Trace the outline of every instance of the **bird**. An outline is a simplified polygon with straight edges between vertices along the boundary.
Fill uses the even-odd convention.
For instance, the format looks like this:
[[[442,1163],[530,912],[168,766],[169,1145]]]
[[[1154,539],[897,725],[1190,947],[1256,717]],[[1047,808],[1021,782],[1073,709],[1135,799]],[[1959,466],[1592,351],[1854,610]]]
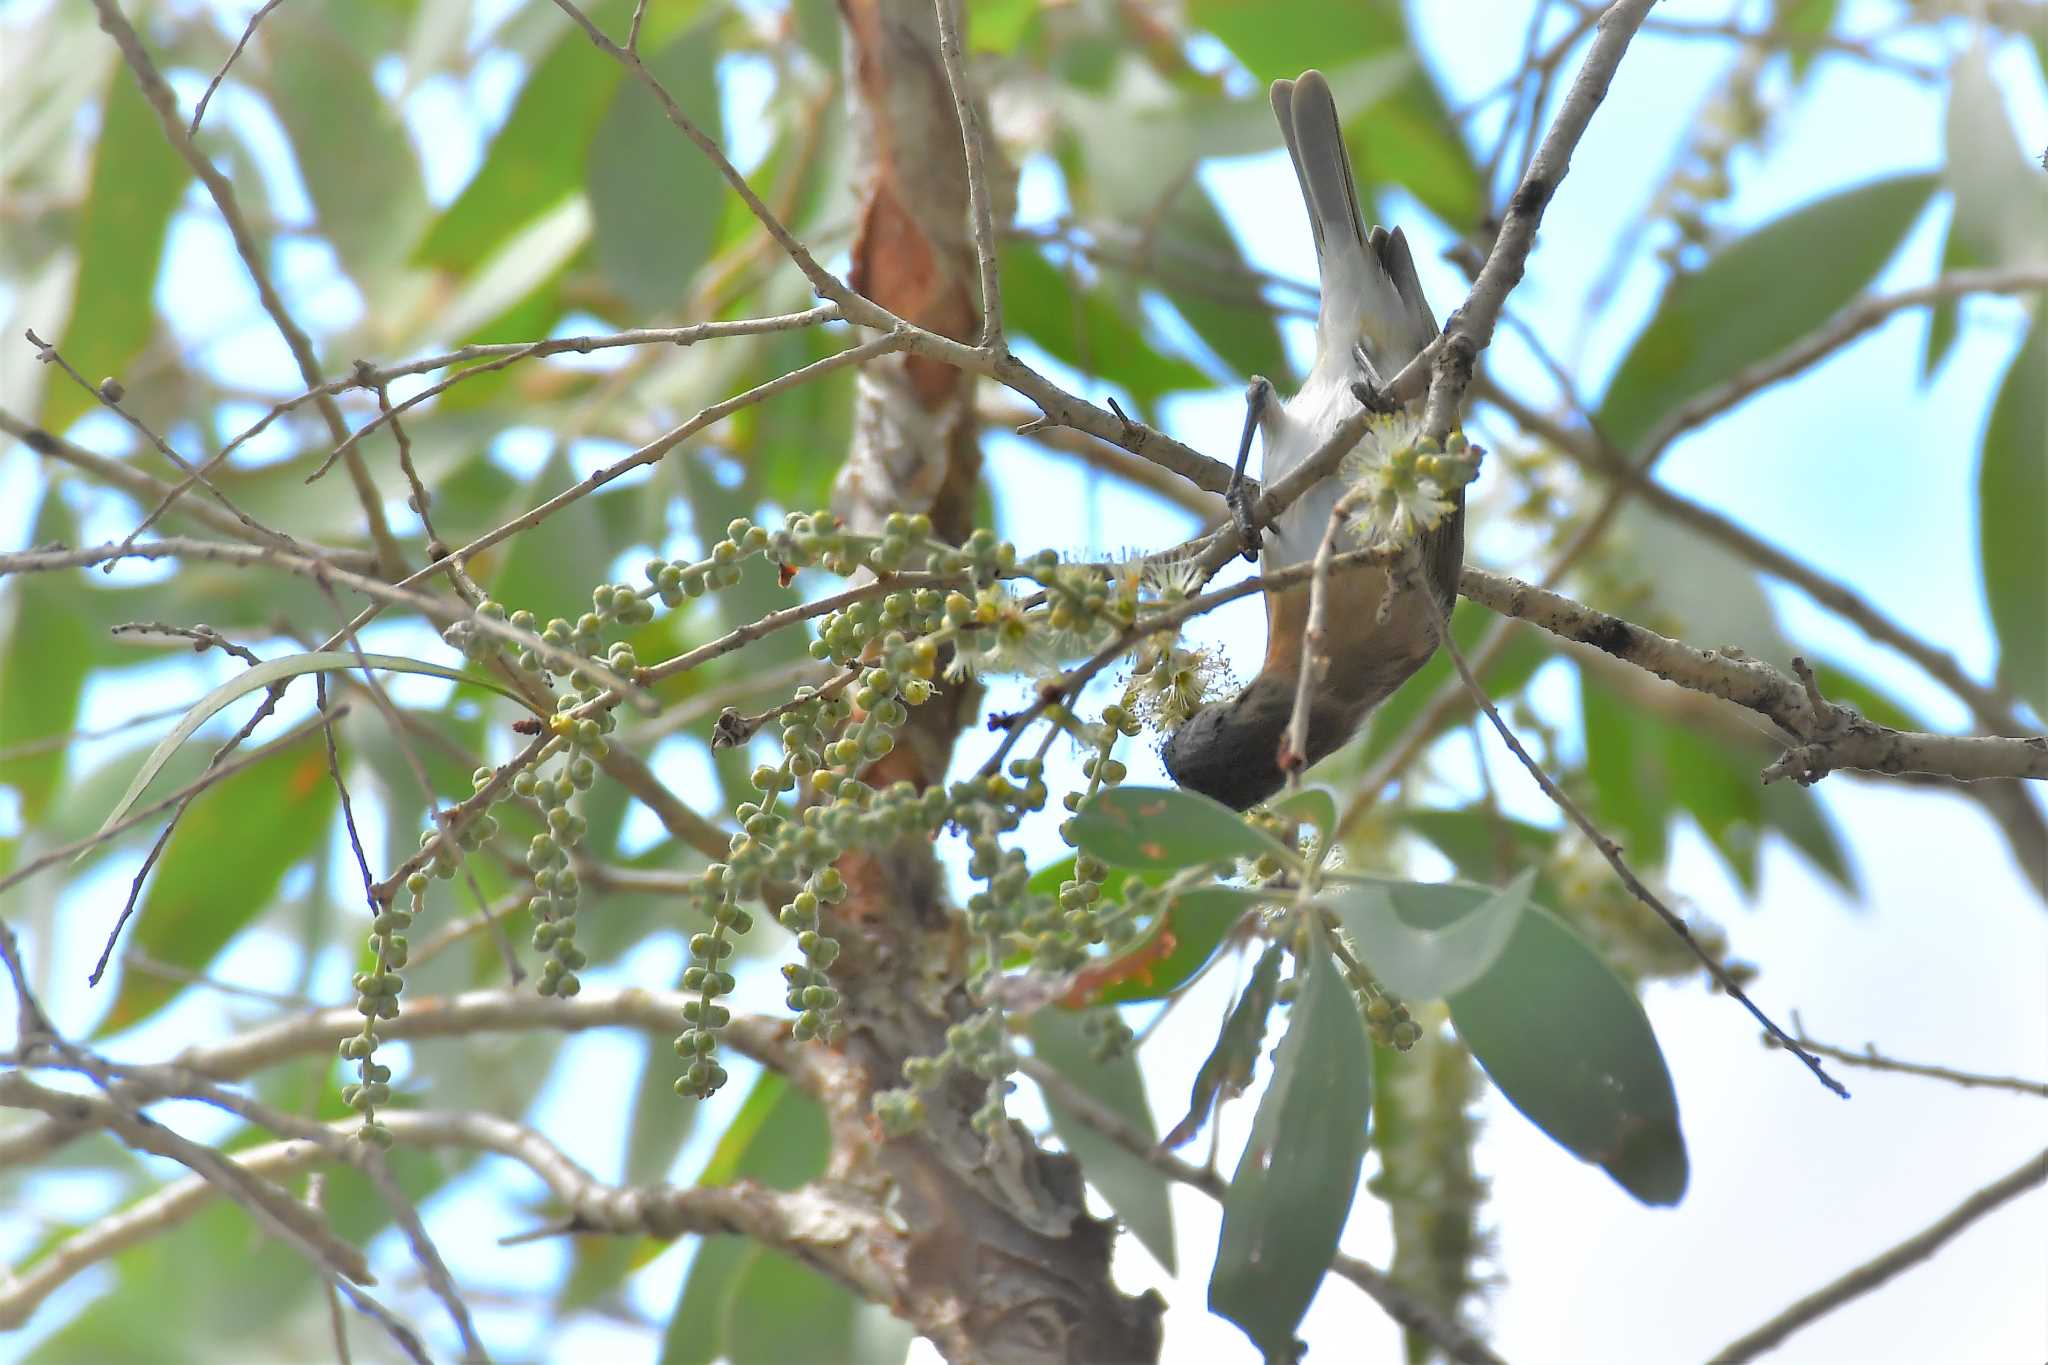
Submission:
[[[1250,517],[1243,475],[1255,429],[1262,440],[1264,478],[1269,485],[1310,457],[1361,404],[1386,409],[1379,391],[1439,334],[1403,230],[1364,226],[1335,100],[1323,74],[1313,69],[1271,85],[1272,104],[1299,183],[1318,257],[1320,290],[1315,361],[1300,391],[1283,402],[1263,377],[1252,379],[1229,502],[1250,547],[1262,540]],[[1367,565],[1337,572],[1330,581],[1325,637],[1326,668],[1312,682],[1304,763],[1313,764],[1348,742],[1372,710],[1425,664],[1437,648],[1436,621],[1449,618],[1463,561],[1464,501],[1462,485],[1448,493],[1449,510],[1418,538],[1420,573],[1400,577]],[[1201,708],[1175,731],[1161,749],[1166,769],[1179,785],[1242,811],[1273,795],[1285,782],[1280,749],[1295,703],[1310,604],[1310,584],[1305,581],[1264,595],[1269,636],[1261,671],[1236,697]],[[1258,556],[1263,574],[1313,559],[1346,483],[1335,473],[1312,486],[1274,520]],[[1437,611],[1421,596],[1434,593]]]

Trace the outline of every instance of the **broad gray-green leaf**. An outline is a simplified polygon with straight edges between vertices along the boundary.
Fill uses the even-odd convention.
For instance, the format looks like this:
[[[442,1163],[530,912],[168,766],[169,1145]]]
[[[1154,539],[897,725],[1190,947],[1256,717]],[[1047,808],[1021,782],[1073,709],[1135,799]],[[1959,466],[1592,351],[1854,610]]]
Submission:
[[[1074,988],[1066,1003],[1118,1004],[1166,998],[1208,969],[1232,928],[1265,899],[1253,890],[1212,884],[1176,894],[1147,933],[1121,954],[1076,973]]]
[[[2048,295],[2041,295],[2031,331],[2004,378],[1985,433],[1978,475],[1980,563],[1987,603],[1999,641],[1999,678],[2043,716],[2048,718],[2048,605],[2044,605],[2043,585],[2048,583],[2048,539],[2044,539],[2042,513],[2048,506]]]
[[[1812,202],[1727,245],[1697,272],[1675,279],[1618,368],[1597,416],[1602,431],[1620,448],[1630,452],[1668,412],[1797,341],[1854,299],[1891,257],[1924,208],[1935,182],[1933,175],[1915,174],[1871,182]]]
[[[1134,1235],[1171,1274],[1176,1269],[1168,1179],[1156,1168],[1100,1132],[1049,1093],[1045,1100],[1060,1140],[1080,1163],[1083,1173]],[[1082,1025],[1083,1013],[1046,1007],[1031,1015],[1030,1030],[1033,1052],[1076,1087],[1123,1118],[1151,1144],[1158,1132],[1146,1097],[1143,1076],[1132,1051],[1098,1061]]]
[[[704,154],[671,123],[653,94],[637,80],[622,82],[598,126],[585,168],[585,188],[593,210],[593,245],[597,266],[632,317],[675,309],[685,301],[690,280],[714,243],[726,193],[723,179]],[[687,117],[715,142],[721,138],[719,91],[716,76],[718,48],[709,33],[695,29],[678,37],[647,63]]]
[[[1351,992],[1332,957],[1321,922],[1312,920],[1309,946],[1298,969],[1302,978],[1286,1034],[1276,1052],[1274,1071],[1223,1203],[1223,1223],[1208,1292],[1209,1308],[1239,1325],[1272,1361],[1294,1359],[1294,1330],[1325,1275],[1353,1201],[1366,1142],[1371,1096],[1371,1052]]]
[[[1568,1151],[1600,1166],[1627,1191],[1646,1204],[1673,1205],[1683,1196],[1688,1180],[1688,1164],[1671,1077],[1637,996],[1569,928],[1543,908],[1529,905],[1490,971],[1448,1001],[1454,1026],[1496,1086],[1527,1117]],[[1409,907],[1411,921],[1442,926],[1448,919],[1442,907]]]
[[[1172,870],[1243,858],[1275,857],[1290,865],[1299,865],[1298,855],[1270,835],[1246,823],[1240,816],[1207,797],[1175,789],[1123,786],[1107,790],[1086,801],[1072,822],[1079,846],[1112,865],[1139,870]]]
[[[396,106],[382,96],[360,54],[337,27],[355,21],[349,6],[331,3],[280,5],[256,31],[268,59],[267,95],[291,141],[293,153],[316,209],[320,231],[329,239],[347,270],[368,293],[379,290],[402,263],[425,226],[430,211],[416,154]]]
[[[2018,266],[2048,261],[2048,175],[2022,147],[2007,112],[2004,99],[1989,70],[1987,52],[1975,44],[1953,63],[1946,123],[1946,161],[1942,177],[1954,195],[1955,207],[1950,236],[1968,260],[1986,265]]]
[[[154,291],[170,220],[190,175],[183,161],[165,140],[160,124],[125,67],[116,66],[109,78],[91,176],[78,220],[76,284],[67,324],[61,334],[41,331],[89,381],[124,374],[155,331]],[[60,433],[78,416],[98,406],[94,397],[61,375],[46,386],[41,423]],[[19,335],[7,338],[8,346],[21,347]]]
[[[1336,806],[1329,791],[1321,787],[1304,787],[1266,804],[1270,813],[1283,819],[1304,821],[1321,834],[1327,834],[1335,828],[1337,816]]]
[[[365,666],[382,671],[415,674],[477,684],[524,705],[524,699],[501,682],[455,669],[401,656],[377,654],[359,655],[351,651],[316,651],[269,660],[251,667],[201,697],[149,754],[124,795],[99,828],[100,834],[120,822],[166,762],[208,719],[236,700],[285,679],[311,673],[345,671]]]
[[[1275,1000],[1279,969],[1286,951],[1276,943],[1262,953],[1243,992],[1224,1023],[1217,1040],[1193,1081],[1188,1112],[1163,1141],[1167,1147],[1179,1147],[1201,1130],[1220,1099],[1241,1093],[1251,1082],[1265,1034],[1267,1019]]]
[[[1454,883],[1429,884],[1378,879],[1334,882],[1325,894],[1370,972],[1399,997],[1419,1001],[1443,998],[1468,988],[1492,967],[1510,938],[1531,895],[1536,873],[1530,868],[1500,890]],[[1402,916],[1402,908],[1411,905],[1433,906],[1450,918],[1438,928],[1418,927]]]

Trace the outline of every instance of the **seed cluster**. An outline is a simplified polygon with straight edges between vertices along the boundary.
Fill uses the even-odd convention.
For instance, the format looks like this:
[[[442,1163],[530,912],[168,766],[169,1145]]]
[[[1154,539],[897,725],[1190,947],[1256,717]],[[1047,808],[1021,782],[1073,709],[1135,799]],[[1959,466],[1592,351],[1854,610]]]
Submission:
[[[575,852],[587,832],[575,798],[593,784],[615,728],[619,680],[643,683],[662,674],[644,669],[629,643],[606,638],[687,601],[736,585],[748,560],[770,561],[785,584],[801,568],[877,576],[872,591],[819,618],[809,652],[841,671],[737,732],[774,720],[780,756],[755,768],[724,858],[706,867],[690,891],[705,926],[691,936],[677,1093],[708,1097],[726,1081],[717,1039],[729,1022],[735,946],[765,904],[794,938],[799,957],[782,968],[797,1039],[837,1037],[841,996],[830,975],[841,950],[830,916],[849,891],[837,864],[847,853],[878,852],[913,834],[954,827],[968,839],[970,874],[981,883],[966,905],[967,924],[986,948],[976,986],[1011,964],[1058,972],[1079,967],[1099,944],[1118,948],[1133,940],[1146,900],[1105,897],[1106,866],[1083,854],[1055,894],[1032,890],[1023,852],[1002,845],[1025,816],[1048,805],[1043,756],[1060,733],[1084,745],[1086,788],[1063,798],[1068,811],[1126,774],[1112,750],[1156,705],[1149,693],[1189,689],[1193,669],[1162,635],[1142,648],[1132,686],[1094,722],[1075,716],[1057,693],[1037,710],[1050,725],[1036,753],[946,787],[871,782],[872,765],[892,752],[913,708],[926,704],[946,680],[993,668],[1057,677],[1067,661],[1113,644],[1138,620],[1146,576],[1135,568],[1063,563],[1051,550],[1027,558],[984,528],[956,547],[937,539],[924,515],[892,515],[876,535],[851,533],[825,513],[791,514],[774,530],[739,517],[700,560],[649,559],[641,583],[599,584],[582,616],[545,621],[487,599],[444,636],[475,661],[513,666],[552,702],[541,747],[518,772],[479,768],[473,799],[423,837],[408,911],[386,910],[373,925],[374,967],[357,978],[365,1029],[343,1046],[363,1075],[350,1100],[367,1116],[387,1097],[389,1070],[374,1062],[375,1019],[395,1017],[405,951],[400,931],[422,907],[430,880],[454,876],[463,854],[496,837],[495,805],[514,798],[543,823],[525,850],[541,994],[575,996],[586,959],[575,943],[580,884]],[[910,1087],[878,1105],[902,1118],[919,1093],[955,1068],[992,1080],[1012,1069],[999,1010],[988,1009],[954,1028],[944,1053],[905,1071]],[[1155,600],[1173,601],[1198,587],[1176,583],[1171,591],[1151,585]],[[1001,1086],[994,1086],[985,1124],[1001,1118]]]

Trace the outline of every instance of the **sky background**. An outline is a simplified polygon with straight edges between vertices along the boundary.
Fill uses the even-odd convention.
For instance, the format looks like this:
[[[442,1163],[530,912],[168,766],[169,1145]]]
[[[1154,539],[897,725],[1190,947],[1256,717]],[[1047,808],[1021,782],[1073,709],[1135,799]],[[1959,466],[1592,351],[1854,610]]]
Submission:
[[[1692,1186],[1677,1210],[1647,1210],[1553,1144],[1488,1090],[1480,1154],[1502,1282],[1483,1313],[1490,1341],[1510,1361],[1695,1360],[1882,1248],[1913,1233],[2044,1145],[2048,1109],[2019,1097],[1838,1068],[1855,1098],[1838,1101],[1788,1058],[1767,1053],[1735,1005],[1688,984],[1651,987],[1646,1002],[1676,1085],[1692,1163]],[[1990,1073],[2048,1077],[2048,928],[1993,827],[1965,800],[1836,777],[1818,788],[1864,890],[1854,901],[1776,838],[1765,843],[1758,894],[1748,897],[1690,826],[1677,833],[1667,879],[1684,903],[1726,929],[1734,957],[1761,965],[1758,1003],[1831,1042]],[[1904,313],[1796,382],[1767,392],[1669,451],[1659,477],[1802,557],[1987,678],[1996,657],[1978,576],[1971,473],[1985,412],[2024,327],[2016,303],[1970,304],[1956,351],[1931,384],[1917,383],[1925,316]],[[1637,40],[1554,201],[1513,309],[1568,355],[1593,393],[1654,303],[1659,275],[1641,264],[1589,327],[1575,310],[1727,58],[1721,44],[1647,34]],[[1917,1269],[1796,1336],[1775,1358],[1803,1362],[2018,1362],[2048,1357],[2048,1222],[2038,1193],[1999,1210]],[[1721,221],[1739,231],[1827,191],[1943,160],[1941,92],[1823,56],[1766,148],[1738,156],[1737,191]],[[1012,440],[994,439],[987,462],[1004,533],[1024,545],[1165,545],[1191,529],[1186,515]],[[490,1158],[425,1210],[460,1281],[505,1292],[512,1307],[477,1306],[488,1339],[516,1350],[531,1326],[516,1297],[558,1277],[566,1250],[546,1242],[501,1249],[473,1230],[518,1231],[540,1187],[524,1170]],[[284,393],[297,386],[209,209],[180,216],[159,300],[215,364]],[[1255,1361],[1249,1343],[1201,1308],[1218,1223],[1215,1204],[1181,1191],[1175,1205],[1182,1277],[1171,1281],[1130,1238],[1118,1247],[1119,1282],[1166,1293],[1168,1360]],[[564,1149],[605,1178],[621,1171],[621,1135],[602,1120],[636,1084],[637,1053],[596,1034],[569,1041],[536,1119]],[[491,62],[466,83],[424,86],[406,104],[431,191],[444,204],[467,179],[517,86],[517,67]],[[1211,163],[1204,172],[1257,265],[1312,281],[1313,261],[1289,166],[1280,152]],[[1494,85],[1519,60],[1527,7],[1480,1],[1413,7],[1417,33],[1454,106]],[[1790,589],[1769,589],[1783,634],[1861,671],[1942,726],[1968,720],[1940,687]],[[1235,981],[1213,971],[1143,1054],[1155,1111],[1170,1121],[1209,1042]],[[1391,1359],[1399,1348],[1393,1326],[1348,1283],[1329,1282],[1302,1326],[1314,1360]],[[80,724],[91,729],[226,675],[209,659],[165,665],[91,692]],[[342,325],[358,305],[323,247],[297,242],[279,260],[288,294],[302,317]],[[112,1050],[140,1060],[231,1028],[251,1007],[200,992]],[[51,969],[48,1003],[64,1028],[88,1028],[100,1005],[78,986],[101,940],[100,929],[30,947]],[[1227,456],[1242,409],[1235,389],[1169,401],[1167,429],[1201,449]],[[2048,101],[2029,53],[2009,44],[1992,64],[2024,146],[2048,143]],[[302,977],[295,949],[259,931],[236,943],[217,975],[272,990]],[[23,546],[40,476],[28,451],[0,451],[0,549]],[[555,1358],[649,1359],[653,1338],[617,1321],[586,1317],[555,1345]],[[64,889],[57,922],[99,926],[117,905],[136,864],[117,859]],[[670,984],[684,961],[679,937],[584,972],[588,985]],[[764,94],[760,69],[736,60],[723,69],[732,150],[744,165],[763,150],[746,129]],[[1419,212],[1406,220],[1431,299],[1446,311],[1464,292],[1433,225]],[[1941,214],[1923,220],[1877,286],[1903,288],[1938,273]],[[656,1323],[668,1313],[691,1248],[679,1245],[633,1281],[633,1307]],[[37,1191],[44,1215],[89,1216],[109,1195],[89,1177],[52,1172]],[[1258,610],[1249,603],[1205,625],[1249,676],[1263,646]],[[1510,812],[1555,823],[1514,760],[1488,739],[1488,770]],[[1548,396],[1544,374],[1511,331],[1501,332],[1488,363],[1509,388]],[[100,1272],[78,1278],[0,1353],[14,1359],[93,1294]],[[673,1173],[686,1180],[747,1088],[739,1066]],[[663,775],[694,805],[712,805],[698,751],[676,744],[661,753]],[[1392,1248],[1379,1204],[1358,1205],[1344,1249],[1384,1265]],[[1025,166],[1020,217],[1044,221],[1063,207],[1044,167]],[[280,214],[311,216],[279,145],[268,171]],[[1562,722],[1574,717],[1569,680],[1555,664],[1533,691]],[[316,995],[344,1000],[348,962],[337,949],[311,971]],[[1227,1171],[1253,1113],[1246,1101],[1225,1108],[1218,1130]],[[217,1116],[189,1105],[157,1111],[195,1137],[222,1132]],[[28,350],[0,339],[0,393],[13,394]],[[1021,835],[1035,867],[1060,850],[1049,821]],[[776,981],[744,982],[736,1007],[780,1008]],[[121,433],[88,418],[73,436],[111,452],[127,449]],[[1895,7],[1847,4],[1851,27],[1876,28]],[[511,436],[494,453],[528,472],[534,445]],[[404,1249],[387,1236],[372,1249],[380,1271],[400,1271]],[[217,116],[261,125],[229,85]],[[1438,765],[1447,792],[1476,778],[1455,759]],[[1144,745],[1131,758],[1134,782],[1160,776]],[[219,5],[224,31],[237,32],[252,5]],[[383,647],[423,649],[424,636],[393,631]],[[1035,1096],[1019,1094],[1012,1112],[1040,1123]],[[20,1255],[20,1229],[0,1232],[0,1255]],[[1718,8],[1672,4],[1659,15],[1719,15]],[[0,2],[0,24],[42,7]],[[1472,558],[1487,563],[1488,530],[1477,526]],[[0,834],[20,819],[0,794]],[[87,524],[85,539],[127,530]]]

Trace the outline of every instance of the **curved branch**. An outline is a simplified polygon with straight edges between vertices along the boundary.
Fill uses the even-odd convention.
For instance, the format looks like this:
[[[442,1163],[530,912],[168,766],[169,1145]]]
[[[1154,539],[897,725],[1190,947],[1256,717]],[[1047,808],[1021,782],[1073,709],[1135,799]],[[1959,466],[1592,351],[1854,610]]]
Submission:
[[[1788,1307],[1784,1312],[1713,1354],[1714,1365],[1739,1365],[1782,1343],[1786,1337],[1851,1300],[1872,1291],[1902,1271],[1933,1254],[1977,1220],[2048,1179],[2048,1151],[2042,1151],[2008,1175],[1979,1190],[1934,1224]]]
[[[2007,778],[2048,779],[2048,737],[1956,736],[1899,731],[1873,722],[1848,709],[1826,702],[1808,682],[1788,678],[1764,662],[1733,652],[1701,650],[1520,580],[1467,567],[1461,581],[1461,594],[1500,614],[1523,619],[1565,639],[1592,646],[1674,683],[1736,703],[1769,719],[1798,742],[1763,774],[1767,782],[1787,775],[1807,785],[1835,769],[1859,769],[1884,773],[1924,773],[1966,781]]]

